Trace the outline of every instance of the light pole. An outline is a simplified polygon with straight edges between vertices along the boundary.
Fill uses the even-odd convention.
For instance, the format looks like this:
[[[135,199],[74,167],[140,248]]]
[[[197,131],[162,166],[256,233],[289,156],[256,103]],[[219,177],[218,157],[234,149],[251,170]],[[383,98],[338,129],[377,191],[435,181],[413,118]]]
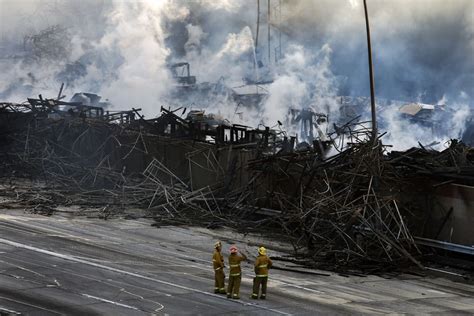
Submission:
[[[368,13],[366,0],[364,0],[364,6],[366,26],[367,39],[368,57],[369,68],[370,88],[371,105],[372,127],[372,134],[371,132],[372,141],[374,142],[376,141],[378,132],[377,131],[376,109],[375,102],[375,92],[374,77],[372,57],[370,30]]]

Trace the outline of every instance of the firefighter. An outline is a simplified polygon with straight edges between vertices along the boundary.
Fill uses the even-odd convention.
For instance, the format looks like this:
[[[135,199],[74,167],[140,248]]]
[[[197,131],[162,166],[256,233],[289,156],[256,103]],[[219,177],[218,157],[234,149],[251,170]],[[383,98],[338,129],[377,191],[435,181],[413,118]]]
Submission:
[[[263,246],[258,249],[258,256],[255,262],[255,269],[256,277],[254,278],[252,299],[257,299],[260,291],[260,285],[261,287],[261,292],[260,299],[266,299],[266,293],[268,277],[268,269],[270,269],[272,265],[272,261],[270,259],[266,254],[266,250]]]
[[[225,282],[224,263],[224,259],[221,253],[221,250],[222,246],[220,241],[217,241],[214,246],[215,250],[214,249],[213,260],[213,266],[215,274],[215,284],[214,293],[219,294],[226,294],[225,287]]]
[[[230,268],[227,294],[227,298],[240,299],[239,293],[241,281],[241,268],[240,264],[242,260],[243,261],[248,260],[245,254],[238,255],[238,248],[234,245],[230,247],[230,255],[228,259]]]

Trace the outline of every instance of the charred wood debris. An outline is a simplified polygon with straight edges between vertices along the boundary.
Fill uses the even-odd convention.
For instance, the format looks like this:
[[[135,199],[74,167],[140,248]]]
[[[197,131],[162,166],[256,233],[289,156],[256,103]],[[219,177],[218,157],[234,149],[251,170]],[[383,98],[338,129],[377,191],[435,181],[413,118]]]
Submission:
[[[28,212],[49,215],[62,211],[62,207],[75,206],[80,209],[76,212],[107,219],[111,216],[143,216],[155,218],[157,225],[201,225],[209,227],[228,226],[244,232],[259,232],[292,242],[295,254],[290,258],[282,258],[302,265],[344,272],[372,273],[412,265],[421,266],[422,251],[415,245],[414,234],[419,234],[429,216],[419,196],[434,187],[452,182],[474,185],[474,149],[452,139],[449,147],[441,152],[422,147],[400,152],[387,152],[380,135],[376,142],[369,141],[370,130],[354,120],[341,127],[326,142],[314,141],[313,145],[298,151],[294,150],[294,139],[270,128],[256,129],[209,120],[201,113],[192,113],[182,119],[185,109],[170,110],[162,107],[162,116],[146,120],[137,109],[114,112],[76,102],[63,102],[60,93],[56,99],[47,99],[40,96],[22,104],[0,103],[0,208],[21,208]],[[336,142],[348,145],[338,152]],[[328,150],[337,151],[328,155]]]

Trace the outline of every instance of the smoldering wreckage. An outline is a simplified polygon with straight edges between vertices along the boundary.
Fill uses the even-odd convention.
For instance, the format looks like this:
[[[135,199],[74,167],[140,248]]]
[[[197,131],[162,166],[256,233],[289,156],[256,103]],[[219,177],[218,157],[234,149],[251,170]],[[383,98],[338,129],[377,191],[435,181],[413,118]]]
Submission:
[[[0,103],[1,195],[6,198],[0,203],[2,208],[15,208],[48,216],[74,206],[76,213],[104,219],[111,217],[152,217],[158,225],[202,225],[210,228],[226,226],[248,233],[255,232],[290,241],[294,249],[293,255],[274,259],[345,273],[363,274],[402,270],[412,266],[424,267],[425,258],[432,255],[435,249],[454,252],[469,256],[473,254],[473,241],[464,217],[474,196],[474,149],[461,141],[451,140],[446,150],[438,151],[422,145],[402,152],[388,151],[389,145],[383,143],[383,133],[371,138],[371,129],[356,117],[334,127],[334,131],[321,137],[313,135],[319,124],[328,120],[324,115],[308,111],[291,110],[286,118],[301,126],[301,131],[312,137],[302,142],[278,128],[265,127],[256,129],[219,119],[202,111],[189,111],[185,108],[161,107],[161,116],[146,120],[137,108],[121,111],[109,111],[98,95],[83,93],[74,95],[70,102],[63,101],[62,88],[57,97],[49,98],[40,95],[21,104]]]
[[[334,123],[327,113],[318,113],[310,108],[289,110],[283,124],[254,128],[229,122],[225,118],[202,111],[190,110],[181,105],[214,97],[230,99],[241,108],[257,108],[267,96],[264,86],[272,81],[248,81],[245,87],[231,89],[222,82],[201,84],[192,76],[189,62],[170,64],[176,85],[171,93],[174,105],[162,106],[158,117],[146,119],[139,108],[111,112],[109,103],[94,93],[75,93],[67,103],[63,94],[64,83],[55,97],[39,95],[20,104],[0,102],[0,149],[1,207],[23,209],[28,212],[49,216],[59,212],[67,212],[105,219],[112,217],[151,217],[158,225],[202,225],[210,228],[231,227],[246,233],[260,233],[291,242],[294,252],[291,256],[272,259],[295,262],[299,265],[356,274],[401,270],[414,266],[423,268],[426,258],[441,250],[467,255],[473,255],[474,236],[470,232],[474,199],[474,139],[472,118],[461,140],[451,140],[445,150],[437,151],[427,144],[401,152],[390,150],[390,144],[383,144],[384,133],[374,135],[369,123],[361,119],[370,107],[368,98],[336,97],[341,114]],[[442,121],[449,113],[445,107],[377,99],[380,106],[398,106],[400,117],[442,134]],[[25,43],[33,47],[30,59],[42,59],[47,51],[53,60],[62,54],[59,43],[63,32],[59,27],[52,27],[35,36],[25,38]],[[69,64],[58,78],[68,83],[83,72],[81,64]],[[300,135],[293,135],[282,129],[282,125],[295,127]]]

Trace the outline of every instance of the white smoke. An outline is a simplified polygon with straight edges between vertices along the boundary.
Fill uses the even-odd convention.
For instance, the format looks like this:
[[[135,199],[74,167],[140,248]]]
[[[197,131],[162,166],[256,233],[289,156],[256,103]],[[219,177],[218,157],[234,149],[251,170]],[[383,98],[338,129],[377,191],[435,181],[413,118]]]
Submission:
[[[187,53],[187,60],[195,59],[199,57],[200,52],[201,48],[201,41],[207,37],[207,34],[203,32],[201,27],[199,25],[187,24],[186,28],[188,35],[188,39],[184,46],[185,49]]]
[[[196,75],[204,81],[215,81],[222,76],[230,81],[238,84],[242,84],[242,79],[253,65],[252,60],[248,57],[252,55],[253,45],[252,33],[249,27],[245,27],[238,33],[232,33],[228,34],[223,44],[216,52],[205,48],[199,57],[200,61],[196,61],[197,66],[196,71]],[[189,60],[194,63],[194,59]]]
[[[465,129],[467,120],[470,114],[470,110],[465,93],[461,92],[461,94],[456,101],[451,102],[445,96],[438,102],[439,106],[427,120],[424,125],[406,118],[402,118],[399,111],[399,106],[384,107],[383,111],[379,111],[379,119],[383,119],[384,125],[381,132],[388,132],[383,138],[384,144],[389,144],[396,150],[404,150],[413,147],[417,147],[421,144],[439,150],[446,148],[450,139],[460,139]]]
[[[85,75],[79,77],[64,91],[70,94],[81,91],[97,93],[109,99],[115,107],[114,109],[136,107],[141,107],[147,115],[157,115],[160,99],[167,91],[171,83],[167,62],[170,52],[165,43],[164,19],[171,21],[182,19],[189,13],[186,9],[173,6],[170,1],[118,1],[101,3],[96,1],[87,8],[72,0],[59,6],[58,10],[64,11],[70,20],[53,20],[53,26],[57,23],[66,25],[68,32],[63,45],[69,45],[68,54],[59,60],[44,59],[27,61],[19,60],[12,68],[2,64],[2,71],[0,75],[0,92],[19,79],[20,85],[31,89],[18,89],[8,96],[11,101],[22,102],[25,98],[41,94],[45,97],[55,97],[61,83],[57,77],[67,65],[79,60],[85,69]],[[91,15],[100,15],[100,21],[95,21],[94,26],[101,29],[84,33],[83,26],[78,24],[80,20],[87,22]],[[17,9],[26,10],[29,6],[22,4]],[[16,3],[11,2],[12,9],[17,8]],[[30,3],[31,9],[39,10],[34,5]],[[86,24],[84,27],[87,31],[92,26]]]
[[[263,112],[263,123],[270,125],[274,125],[278,120],[283,121],[288,114],[289,108],[298,110],[309,109],[315,112],[329,115],[332,119],[337,120],[339,113],[339,106],[336,101],[337,91],[337,81],[331,70],[331,55],[332,51],[329,45],[325,45],[318,51],[314,52],[305,48],[300,45],[293,45],[287,49],[287,53],[275,69],[276,73],[276,79],[269,87],[269,97],[264,105]],[[292,134],[300,133],[297,126],[288,125],[283,127]]]
[[[117,70],[118,80],[113,80],[102,85],[100,94],[108,96],[112,103],[122,108],[133,106],[141,107],[147,114],[152,115],[156,114],[160,96],[164,95],[170,85],[170,79],[169,72],[166,67],[166,60],[170,51],[165,47],[162,26],[163,10],[167,2],[119,2],[108,17],[110,28],[97,44],[96,50],[117,50],[124,61]]]
[[[284,121],[290,107],[298,109],[310,108],[317,112],[328,113],[333,121],[337,119],[339,107],[337,95],[367,96],[369,91],[363,8],[361,0],[282,1],[282,20],[278,21],[276,12],[272,17],[272,64],[268,63],[266,37],[265,6],[261,6],[260,19],[259,47],[255,47],[257,14],[255,1],[220,0],[128,1],[98,0],[46,2],[2,0],[0,13],[2,53],[11,57],[0,59],[0,98],[18,102],[40,93],[47,97],[56,96],[61,82],[71,74],[78,75],[68,82],[66,93],[85,91],[95,92],[110,100],[118,108],[142,107],[147,116],[158,115],[160,104],[173,104],[168,94],[174,85],[167,64],[188,60],[199,83],[219,81],[229,87],[243,86],[243,78],[251,77],[261,79],[273,76],[274,82],[266,88],[270,94],[261,109],[244,109],[230,98],[227,92],[214,99],[202,99],[194,106],[225,115],[237,122],[255,126],[261,123],[273,126],[277,120]],[[453,120],[445,123],[454,126],[444,138],[458,135],[463,129],[473,94],[474,21],[469,13],[474,9],[474,1],[457,0],[447,5],[441,0],[369,1],[369,13],[371,20],[377,97],[434,103],[443,97]],[[33,60],[23,58],[23,36],[36,34],[53,25],[65,27],[64,58]],[[427,130],[409,126],[398,117],[397,108],[390,108],[380,113],[380,119],[388,120],[385,127],[390,133],[386,141],[406,146],[434,139]],[[281,30],[283,57],[276,63],[273,59],[278,41],[277,30]],[[265,67],[255,67],[262,60]],[[63,74],[67,66],[73,70]]]

